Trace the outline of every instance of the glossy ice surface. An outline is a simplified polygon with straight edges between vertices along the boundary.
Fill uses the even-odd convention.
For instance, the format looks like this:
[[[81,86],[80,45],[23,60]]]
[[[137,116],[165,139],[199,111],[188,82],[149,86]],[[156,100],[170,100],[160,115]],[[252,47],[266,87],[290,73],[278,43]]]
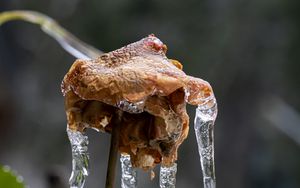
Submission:
[[[71,176],[69,180],[70,187],[73,188],[83,188],[84,186],[85,180],[89,173],[89,156],[87,151],[88,149],[88,137],[86,136],[82,133],[78,131],[73,131],[69,129],[67,129],[68,136],[71,144],[72,150],[72,171]]]
[[[166,167],[167,166],[161,166],[160,171],[160,181],[159,179],[160,188],[175,188],[176,182],[177,165],[176,163],[175,163],[170,166]]]
[[[133,168],[130,160],[130,156],[125,154],[121,154],[120,160],[121,164],[121,187],[124,188],[136,188],[137,186],[137,173],[136,169]]]
[[[196,111],[194,126],[198,147],[200,157],[202,172],[203,176],[204,188],[215,188],[216,186],[215,168],[214,155],[214,137],[213,133],[214,129],[214,125],[217,114],[217,104],[215,98],[211,98],[206,101],[201,105],[199,105]]]

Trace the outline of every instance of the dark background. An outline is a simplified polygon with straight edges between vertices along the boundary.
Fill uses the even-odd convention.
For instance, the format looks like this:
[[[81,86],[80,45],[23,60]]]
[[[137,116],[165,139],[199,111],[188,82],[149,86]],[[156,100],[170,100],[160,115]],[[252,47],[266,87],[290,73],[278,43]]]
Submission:
[[[213,87],[218,101],[219,111],[215,132],[217,187],[230,188],[300,188],[300,44],[300,0],[201,0],[186,0],[182,1],[166,0],[143,1],[139,0],[54,0],[50,1],[32,0],[0,0],[0,10],[26,9],[39,11],[52,17],[70,31],[83,40],[106,52],[113,50],[153,33],[168,45],[168,57],[182,61],[185,73],[208,80]],[[61,80],[75,59],[63,50],[55,41],[45,34],[36,26],[22,22],[11,22],[0,27],[0,164],[8,165],[23,175],[26,183],[33,188],[66,188],[71,169],[71,149],[65,132],[66,120],[62,95],[60,89]],[[194,133],[191,127],[189,136],[179,150],[177,188],[202,188],[202,177]],[[86,188],[104,187],[109,145],[109,135],[89,130],[91,165],[91,174],[88,178]],[[151,182],[149,173],[139,172],[139,187],[158,187],[158,176]],[[194,117],[194,109],[190,107],[191,125]],[[118,178],[117,187],[121,185]]]

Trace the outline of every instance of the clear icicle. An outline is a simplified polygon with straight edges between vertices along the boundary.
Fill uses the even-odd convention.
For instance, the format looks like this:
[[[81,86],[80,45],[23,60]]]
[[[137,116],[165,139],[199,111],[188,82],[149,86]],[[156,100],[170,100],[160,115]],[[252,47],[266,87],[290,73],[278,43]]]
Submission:
[[[132,165],[130,158],[130,156],[126,154],[121,154],[120,160],[121,164],[122,175],[121,176],[121,187],[124,188],[136,188],[137,186],[137,173],[136,169],[133,168]]]
[[[173,165],[168,167],[164,166],[161,166],[160,171],[160,180],[159,178],[160,184],[160,188],[175,188],[176,182],[177,165],[175,162]]]
[[[217,104],[215,98],[211,98],[203,103],[203,104],[198,106],[195,117],[194,126],[196,136],[197,140],[199,153],[200,157],[201,165],[203,176],[204,188],[215,188],[216,186],[215,168],[214,159],[214,137],[213,132],[214,128],[214,124],[217,114]]]
[[[89,173],[88,169],[89,167],[89,156],[87,151],[88,149],[88,137],[86,136],[82,133],[78,131],[73,131],[69,129],[67,129],[68,136],[71,144],[72,150],[72,171],[71,176],[69,180],[70,188],[83,188],[84,186],[85,180]]]

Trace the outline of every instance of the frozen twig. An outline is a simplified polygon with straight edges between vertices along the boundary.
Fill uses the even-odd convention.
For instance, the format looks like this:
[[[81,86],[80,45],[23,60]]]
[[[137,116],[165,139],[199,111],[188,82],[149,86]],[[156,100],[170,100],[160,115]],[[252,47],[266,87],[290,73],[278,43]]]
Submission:
[[[41,29],[46,33],[52,37],[68,52],[72,55],[77,58],[84,59],[94,59],[102,54],[103,52],[98,50],[95,48],[85,43],[77,38],[69,32],[63,28],[55,21],[51,18],[43,14],[33,11],[19,10],[14,11],[8,11],[0,13],[0,26],[5,23],[9,21],[17,20],[21,20],[29,22],[35,24],[40,25]]]
[[[111,135],[111,139],[109,157],[107,170],[106,183],[106,188],[114,188],[114,183],[116,172],[117,159],[118,155],[119,142],[120,132],[120,128],[123,116],[123,111],[119,110],[118,110],[113,118],[113,126]]]

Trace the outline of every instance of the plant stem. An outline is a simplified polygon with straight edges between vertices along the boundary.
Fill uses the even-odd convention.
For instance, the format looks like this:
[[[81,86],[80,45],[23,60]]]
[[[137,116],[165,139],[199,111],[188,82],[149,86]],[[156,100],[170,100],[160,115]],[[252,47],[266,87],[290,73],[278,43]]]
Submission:
[[[14,11],[8,11],[0,13],[0,26],[5,23],[9,21],[17,20],[21,20],[29,22],[35,24],[40,25],[41,29],[46,33],[52,37],[68,52],[72,55],[77,58],[86,59],[94,59],[100,56],[104,52],[102,52],[80,40],[63,28],[56,22],[51,18],[43,14],[33,11],[18,10]]]
[[[122,122],[123,111],[119,110],[117,110],[113,122],[113,126],[111,135],[111,139],[109,157],[107,170],[106,183],[106,188],[114,188],[115,177],[116,173],[116,167],[118,155],[119,140],[121,124]]]

